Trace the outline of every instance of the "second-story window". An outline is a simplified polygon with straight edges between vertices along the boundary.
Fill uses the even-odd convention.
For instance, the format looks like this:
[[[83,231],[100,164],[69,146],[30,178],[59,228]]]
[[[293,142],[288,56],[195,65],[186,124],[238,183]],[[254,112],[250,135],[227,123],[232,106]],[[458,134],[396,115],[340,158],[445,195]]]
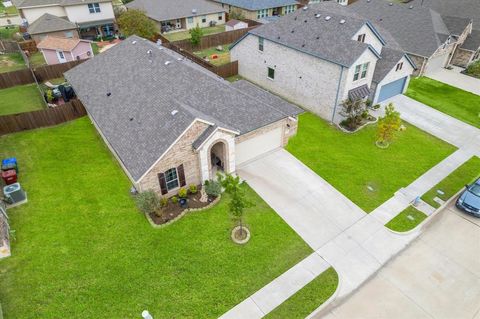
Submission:
[[[99,3],[91,3],[93,4],[88,4],[88,8],[90,13],[99,13],[101,12],[100,8]]]
[[[355,69],[354,76],[353,80],[355,81],[366,78],[366,77],[368,73],[369,62],[367,62],[363,64],[356,65]]]
[[[268,17],[268,9],[260,9],[262,10],[257,10],[257,19],[259,19],[263,18]]]
[[[365,36],[367,35],[363,34],[359,34],[361,35],[358,35],[357,40],[360,42],[365,42]]]
[[[260,51],[264,51],[264,38],[259,37],[258,40],[258,50]]]
[[[401,63],[398,63],[396,67],[396,71],[402,70],[403,66],[403,62],[399,62]]]

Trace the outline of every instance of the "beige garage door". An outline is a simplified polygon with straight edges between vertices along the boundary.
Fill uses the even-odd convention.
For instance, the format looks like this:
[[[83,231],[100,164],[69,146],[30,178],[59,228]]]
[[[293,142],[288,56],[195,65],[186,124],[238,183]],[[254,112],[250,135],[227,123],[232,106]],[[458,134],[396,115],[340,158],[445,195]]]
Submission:
[[[253,137],[240,143],[236,144],[235,156],[236,160],[236,165],[238,166],[265,153],[281,147],[282,135],[282,131],[281,126],[258,136]]]

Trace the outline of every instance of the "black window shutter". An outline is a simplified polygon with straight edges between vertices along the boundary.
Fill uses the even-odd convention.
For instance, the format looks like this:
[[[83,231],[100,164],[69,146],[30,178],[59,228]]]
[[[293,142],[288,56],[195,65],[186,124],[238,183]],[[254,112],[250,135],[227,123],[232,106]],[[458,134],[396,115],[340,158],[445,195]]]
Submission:
[[[161,192],[162,195],[164,195],[168,193],[168,192],[165,179],[165,174],[163,173],[159,173],[158,176]]]
[[[177,167],[178,174],[180,185],[180,187],[182,187],[186,185],[184,170],[183,164],[181,164],[181,165]]]

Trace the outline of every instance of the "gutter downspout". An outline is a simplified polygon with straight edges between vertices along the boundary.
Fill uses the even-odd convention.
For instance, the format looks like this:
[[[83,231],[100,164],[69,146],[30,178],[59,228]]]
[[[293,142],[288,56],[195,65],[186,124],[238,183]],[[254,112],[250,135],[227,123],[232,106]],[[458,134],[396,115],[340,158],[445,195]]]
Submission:
[[[341,66],[341,70],[340,77],[338,82],[336,96],[333,112],[332,116],[331,123],[334,123],[334,120],[338,103],[339,95],[340,86],[342,81],[343,76],[344,68],[345,67]]]

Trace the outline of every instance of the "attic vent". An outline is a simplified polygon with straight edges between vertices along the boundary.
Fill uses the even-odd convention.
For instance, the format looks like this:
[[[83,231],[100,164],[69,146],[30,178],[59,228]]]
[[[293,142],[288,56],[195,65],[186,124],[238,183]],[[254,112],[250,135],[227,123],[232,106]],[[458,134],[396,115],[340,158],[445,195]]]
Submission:
[[[291,33],[294,33],[294,30],[291,30]]]
[[[346,20],[345,19],[341,19],[343,20],[340,20],[340,24],[345,24]]]
[[[152,55],[152,50],[148,50],[147,53],[151,58]]]
[[[302,47],[305,47],[305,44],[302,44]]]
[[[320,18],[321,16],[321,14],[317,13],[316,15],[315,13],[315,18]]]
[[[372,0],[367,0],[367,3],[370,3],[371,1]]]
[[[331,16],[326,16],[325,19],[325,21],[329,21],[331,18]]]
[[[197,9],[193,8],[195,9],[192,9],[192,14],[196,14],[197,13]]]
[[[278,36],[277,38],[279,41],[280,37],[280,36]]]
[[[163,64],[167,65],[171,64],[171,61],[167,61]]]
[[[295,22],[297,19],[297,17],[294,17]]]
[[[109,97],[111,96],[111,92],[109,92],[106,94],[108,98]]]
[[[182,61],[183,59],[184,58],[181,57],[177,58],[177,61]]]
[[[305,6],[302,8],[305,12],[308,8],[308,6]]]
[[[137,43],[137,41],[135,40],[133,41],[132,42],[133,45]]]
[[[178,110],[173,110],[171,113],[172,116],[175,116],[178,112]]]
[[[307,23],[307,20],[304,20],[305,23]]]
[[[389,6],[393,6],[393,3],[391,2],[390,1]]]
[[[413,5],[411,5],[410,4],[409,9],[413,9]]]
[[[317,41],[320,37],[318,36],[316,37]]]

